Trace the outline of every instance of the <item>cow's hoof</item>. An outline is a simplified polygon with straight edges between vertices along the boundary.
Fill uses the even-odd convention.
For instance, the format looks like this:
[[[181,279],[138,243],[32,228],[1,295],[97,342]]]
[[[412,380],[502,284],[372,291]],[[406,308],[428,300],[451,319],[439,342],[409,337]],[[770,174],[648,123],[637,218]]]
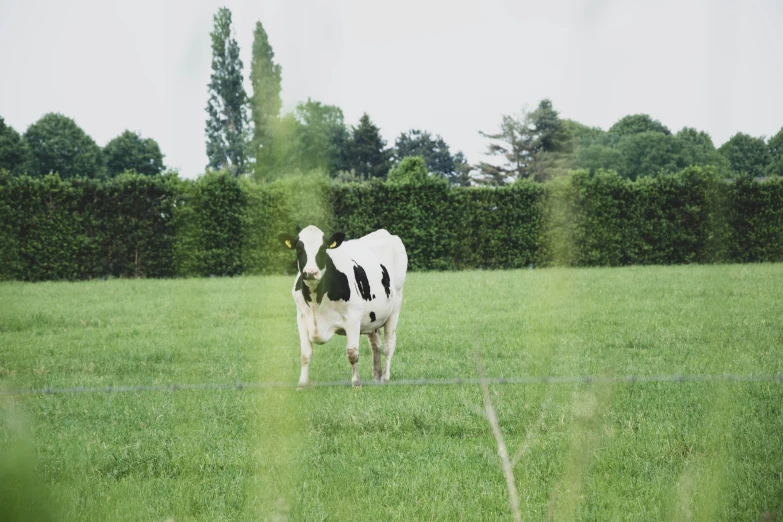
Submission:
[[[354,390],[358,390],[362,388],[362,385],[360,381],[355,381],[357,382],[352,382],[352,386]]]
[[[301,391],[305,389],[310,387],[309,383],[299,383],[296,389],[296,391]]]

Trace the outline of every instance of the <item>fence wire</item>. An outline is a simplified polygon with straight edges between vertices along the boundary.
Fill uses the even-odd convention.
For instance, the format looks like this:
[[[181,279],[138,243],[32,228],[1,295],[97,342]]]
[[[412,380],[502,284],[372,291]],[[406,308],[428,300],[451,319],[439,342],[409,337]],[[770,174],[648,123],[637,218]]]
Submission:
[[[669,382],[674,383],[697,382],[783,382],[783,374],[751,375],[730,374],[698,375],[674,375],[584,376],[546,376],[512,377],[412,379],[394,380],[386,382],[370,381],[362,382],[361,386],[444,386],[477,385],[482,383],[498,385],[553,384],[634,383]],[[206,383],[137,385],[125,385],[98,387],[48,387],[36,389],[0,389],[0,395],[43,395],[93,393],[162,392],[171,392],[183,390],[202,390],[288,388],[294,388],[298,386],[296,382],[269,381],[265,382]],[[307,388],[339,387],[349,387],[353,385],[349,379],[338,381],[320,381],[308,383]]]

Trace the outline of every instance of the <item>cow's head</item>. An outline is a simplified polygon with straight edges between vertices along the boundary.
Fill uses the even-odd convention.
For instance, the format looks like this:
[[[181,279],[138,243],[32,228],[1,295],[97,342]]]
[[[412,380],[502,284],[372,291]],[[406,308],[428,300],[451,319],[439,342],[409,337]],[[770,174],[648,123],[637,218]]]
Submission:
[[[328,240],[324,240],[324,233],[316,227],[311,225],[302,230],[296,238],[286,234],[282,234],[277,237],[286,248],[296,251],[297,267],[304,281],[316,282],[320,280],[326,266],[327,257],[326,250],[339,247],[345,238],[345,234],[341,232],[334,233]]]

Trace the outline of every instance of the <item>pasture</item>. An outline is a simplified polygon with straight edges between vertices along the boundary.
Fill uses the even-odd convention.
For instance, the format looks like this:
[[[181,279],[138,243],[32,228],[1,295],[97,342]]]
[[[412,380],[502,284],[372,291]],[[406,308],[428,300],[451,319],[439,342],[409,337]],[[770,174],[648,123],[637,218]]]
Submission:
[[[507,520],[512,517],[495,441],[485,417],[478,385],[341,388],[212,390],[12,396],[0,394],[0,502],[19,501],[36,518],[46,511],[63,520]],[[714,374],[783,374],[783,264],[412,273],[407,280],[391,379],[477,377],[474,351],[478,351],[488,376]],[[757,520],[767,511],[783,516],[783,382],[658,382],[654,383],[491,385],[490,392],[509,451],[519,456],[514,472],[524,520]],[[291,292],[292,276],[167,280],[116,280],[70,283],[0,283],[0,388],[285,381],[295,384],[299,374],[299,344]],[[342,336],[315,348],[310,371],[311,381],[346,380],[351,376]],[[368,342],[362,338],[360,368],[362,380],[370,380],[372,363]]]

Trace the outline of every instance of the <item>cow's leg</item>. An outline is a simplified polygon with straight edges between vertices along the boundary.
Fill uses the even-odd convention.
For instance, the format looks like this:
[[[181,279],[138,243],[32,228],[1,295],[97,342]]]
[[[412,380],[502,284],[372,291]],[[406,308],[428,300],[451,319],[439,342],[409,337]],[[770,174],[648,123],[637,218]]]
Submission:
[[[381,338],[378,330],[377,330],[367,336],[372,350],[373,358],[373,371],[372,376],[375,381],[380,380],[381,376]]]
[[[360,386],[360,382],[358,366],[359,356],[359,347],[360,335],[359,324],[357,320],[355,327],[345,329],[347,340],[346,352],[348,359],[352,366],[352,378],[351,380],[354,387]]]
[[[306,327],[301,317],[297,319],[300,338],[301,360],[301,371],[297,389],[299,390],[308,385],[309,375],[309,365],[312,355],[312,345]]]
[[[382,382],[387,382],[390,378],[390,370],[391,360],[396,347],[396,328],[400,312],[399,307],[387,320],[384,326],[384,351],[385,361],[384,370],[381,379]]]

